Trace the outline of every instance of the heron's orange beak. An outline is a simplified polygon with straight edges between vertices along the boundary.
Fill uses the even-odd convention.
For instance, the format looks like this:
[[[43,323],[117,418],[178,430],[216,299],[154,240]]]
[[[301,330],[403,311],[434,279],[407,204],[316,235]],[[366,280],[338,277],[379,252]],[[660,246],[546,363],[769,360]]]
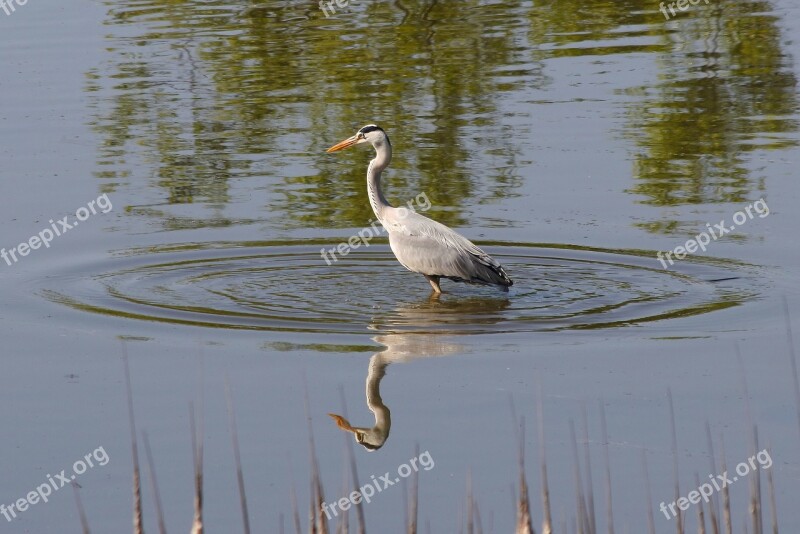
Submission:
[[[330,153],[345,149],[356,144],[358,140],[357,136],[353,136],[327,149],[326,153]]]
[[[344,430],[353,432],[357,430],[351,426],[348,420],[341,416],[335,414],[329,413],[328,415],[333,418],[336,422],[338,427]]]

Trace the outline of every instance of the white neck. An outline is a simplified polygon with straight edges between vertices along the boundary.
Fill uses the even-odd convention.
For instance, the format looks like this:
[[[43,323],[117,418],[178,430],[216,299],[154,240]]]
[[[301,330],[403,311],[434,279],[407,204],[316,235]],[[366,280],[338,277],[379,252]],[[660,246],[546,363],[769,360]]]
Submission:
[[[391,161],[392,153],[391,145],[385,141],[373,145],[376,151],[376,157],[370,161],[367,173],[367,180],[369,200],[375,214],[379,221],[383,222],[385,209],[392,206],[388,202],[383,194],[380,183],[381,175],[382,171],[387,167]]]

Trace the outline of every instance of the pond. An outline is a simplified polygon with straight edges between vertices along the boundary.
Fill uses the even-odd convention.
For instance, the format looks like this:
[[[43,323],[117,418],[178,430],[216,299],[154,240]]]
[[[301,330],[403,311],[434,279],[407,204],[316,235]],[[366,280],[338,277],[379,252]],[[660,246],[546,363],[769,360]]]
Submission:
[[[368,532],[402,532],[414,479],[418,476],[419,526],[434,532],[457,532],[469,514],[487,530],[513,531],[519,492],[519,448],[523,444],[533,526],[543,524],[541,458],[546,460],[552,518],[558,531],[579,531],[583,508],[597,531],[607,531],[608,486],[615,531],[647,532],[650,512],[657,532],[673,532],[676,516],[661,509],[723,472],[722,449],[730,472],[753,456],[748,472],[729,487],[735,530],[747,519],[751,485],[759,480],[765,528],[771,528],[768,475],[773,476],[780,529],[800,529],[799,404],[789,327],[800,317],[797,162],[800,157],[800,119],[797,83],[800,7],[790,0],[457,2],[424,1],[261,2],[121,0],[7,2],[0,10],[0,138],[2,197],[0,256],[3,428],[0,503],[0,524],[15,532],[79,531],[78,494],[93,532],[120,532],[131,525],[132,454],[123,354],[128,355],[147,530],[156,530],[157,516],[145,452],[146,432],[168,529],[189,529],[193,512],[192,410],[204,445],[204,522],[209,533],[243,529],[230,415],[234,414],[250,524],[255,532],[294,530],[293,492],[306,530],[310,499],[308,482],[317,464],[333,529],[352,490],[394,472],[362,507]],[[374,151],[369,145],[329,155],[326,149],[369,124],[380,124],[392,141],[393,159],[383,174],[383,190],[390,204],[409,207],[458,231],[499,261],[515,283],[508,291],[442,280],[443,295],[398,263],[370,206],[365,175]],[[698,505],[684,511],[687,530],[696,530]],[[360,481],[351,481],[351,453]]]

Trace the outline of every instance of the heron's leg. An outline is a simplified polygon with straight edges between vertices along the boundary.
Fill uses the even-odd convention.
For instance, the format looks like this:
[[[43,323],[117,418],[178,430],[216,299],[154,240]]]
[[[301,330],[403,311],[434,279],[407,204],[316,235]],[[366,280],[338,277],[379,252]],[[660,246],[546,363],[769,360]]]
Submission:
[[[433,276],[424,275],[429,282],[434,292],[438,294],[442,293],[442,291],[439,284],[440,276],[432,275]]]

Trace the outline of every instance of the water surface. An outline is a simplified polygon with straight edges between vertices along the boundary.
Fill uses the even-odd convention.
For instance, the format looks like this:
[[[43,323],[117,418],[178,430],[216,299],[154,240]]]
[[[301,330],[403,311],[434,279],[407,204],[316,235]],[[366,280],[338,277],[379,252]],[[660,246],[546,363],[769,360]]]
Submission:
[[[188,403],[202,396],[207,460],[206,523],[209,531],[237,530],[241,524],[223,389],[229,376],[236,408],[252,524],[271,532],[290,515],[292,485],[307,506],[308,459],[305,391],[328,501],[341,497],[345,439],[326,413],[342,413],[342,394],[353,426],[371,427],[375,404],[363,395],[370,377],[392,415],[391,433],[377,453],[355,450],[361,478],[393,471],[412,456],[416,445],[432,454],[436,467],[420,473],[420,513],[434,532],[457,531],[469,471],[485,528],[511,530],[516,448],[509,398],[526,421],[530,481],[534,489],[539,446],[547,446],[554,517],[570,519],[575,508],[569,426],[586,405],[593,468],[603,465],[598,400],[604,403],[608,426],[617,530],[645,531],[647,506],[673,500],[667,387],[675,398],[681,490],[709,471],[704,423],[724,442],[729,463],[746,458],[748,417],[758,422],[762,443],[771,445],[781,527],[789,532],[800,527],[798,435],[781,298],[797,316],[798,140],[797,35],[800,10],[792,1],[711,0],[666,21],[656,2],[640,0],[581,2],[355,2],[328,18],[315,3],[125,0],[67,4],[41,0],[0,16],[4,45],[0,68],[0,177],[4,185],[0,246],[9,249],[105,193],[114,205],[10,266],[0,261],[3,425],[1,503],[9,504],[100,445],[111,460],[80,476],[81,495],[94,531],[114,532],[130,523],[130,450],[120,358],[124,341],[130,354],[137,422],[150,436],[170,530],[187,528],[191,514],[192,470]],[[329,265],[319,255],[373,223],[364,181],[369,149],[326,155],[325,149],[373,121],[388,130],[395,156],[383,179],[386,196],[398,205],[425,193],[432,203],[426,215],[460,230],[500,260],[516,283],[508,294],[445,282],[446,295],[431,299],[426,281],[397,265],[383,237]],[[16,533],[79,529],[73,498],[66,487],[4,526]],[[751,218],[701,251],[665,269],[656,257],[760,199],[769,206],[769,216]],[[364,508],[370,532],[402,529],[404,490],[398,485]],[[545,440],[532,433],[538,387],[543,390]],[[745,515],[746,484],[731,488],[739,519]],[[640,451],[646,450],[653,503],[647,503]],[[150,489],[145,490],[148,526],[155,528]],[[673,523],[656,515],[657,532],[673,531]],[[601,476],[595,471],[595,491],[602,502]]]

